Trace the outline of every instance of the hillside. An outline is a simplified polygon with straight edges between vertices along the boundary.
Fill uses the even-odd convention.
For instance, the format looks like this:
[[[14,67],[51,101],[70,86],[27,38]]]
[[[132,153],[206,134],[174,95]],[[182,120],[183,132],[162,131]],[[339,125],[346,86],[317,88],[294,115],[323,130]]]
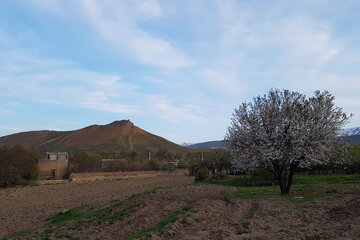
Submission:
[[[360,135],[354,135],[350,136],[347,136],[346,139],[352,144],[360,144]]]
[[[224,140],[221,140],[217,141],[210,141],[201,143],[191,144],[190,144],[185,147],[192,148],[225,148],[225,142]]]
[[[0,146],[6,145],[11,146],[18,144],[44,151],[72,151],[76,150],[95,151],[138,151],[151,150],[153,151],[166,150],[171,152],[176,151],[184,151],[184,148],[163,138],[147,132],[136,126],[130,120],[123,120],[121,121],[116,121],[106,125],[92,125],[78,130],[70,131],[47,131],[49,130],[24,132],[1,137],[0,138]]]
[[[216,141],[210,141],[199,143],[194,144],[190,144],[182,145],[187,148],[198,149],[204,149],[209,148],[207,149],[222,148],[226,148],[226,144],[225,140],[220,140]],[[344,135],[345,140],[352,144],[360,144],[360,128],[353,128],[351,129],[345,129],[342,133],[343,137]]]

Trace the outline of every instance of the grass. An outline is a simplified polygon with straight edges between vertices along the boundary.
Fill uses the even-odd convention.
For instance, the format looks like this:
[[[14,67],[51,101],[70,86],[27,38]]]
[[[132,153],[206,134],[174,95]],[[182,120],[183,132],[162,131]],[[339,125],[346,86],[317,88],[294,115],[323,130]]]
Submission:
[[[247,198],[255,196],[274,195],[279,193],[279,186],[267,186],[265,187],[242,187],[238,188],[238,190],[229,194],[225,197],[227,201],[230,201],[236,199],[240,199]]]
[[[154,193],[159,190],[164,189],[169,189],[172,187],[158,187],[154,188],[151,190],[146,191],[139,193],[131,195],[128,199],[129,200],[133,199],[133,198],[149,194]]]
[[[243,177],[224,177],[226,178],[221,178],[213,179],[210,181],[204,181],[196,182],[196,184],[212,184],[226,186],[242,187],[246,187],[246,179]]]
[[[85,219],[91,218],[93,215],[86,211],[88,209],[88,205],[82,205],[77,207],[76,207],[69,210],[63,213],[58,213],[55,215],[51,217],[46,219],[48,222],[49,220],[48,225],[60,226],[61,225],[65,222],[74,221],[72,222],[77,222],[81,221]]]
[[[227,195],[226,200],[230,201],[236,199],[248,198],[251,197],[256,196],[279,195],[280,191],[279,186],[248,187],[246,185],[246,179],[243,177],[227,177],[229,178],[214,179],[209,181],[196,183],[197,184],[213,184],[225,186],[231,186],[238,187],[238,190]],[[340,175],[336,174],[332,175],[316,175],[298,174],[294,176],[293,184],[291,189],[296,191],[308,189],[313,190],[324,184],[341,184],[360,183],[360,174],[352,175]],[[309,201],[321,196],[321,194],[305,194],[300,198],[296,197],[287,195],[283,196],[283,198],[292,202],[297,203]],[[338,190],[328,190],[327,193],[336,193]]]
[[[28,230],[23,231],[8,235],[2,238],[2,240],[4,240],[16,238],[22,237],[28,235],[37,229],[30,229]]]
[[[137,204],[131,205],[131,206],[113,214],[111,214],[114,209],[122,205],[124,201],[117,199],[110,201],[109,205],[105,207],[97,209],[91,209],[89,205],[83,205],[73,208],[69,210],[64,213],[59,213],[47,219],[49,221],[48,225],[52,225],[59,226],[65,222],[69,222],[80,223],[85,221],[90,220],[90,222],[95,219],[96,222],[101,223],[106,221],[110,221],[121,220],[123,217],[128,216],[128,212],[139,205]],[[153,193],[161,189],[167,189],[171,187],[157,187],[150,190],[139,193],[131,195],[127,200],[130,200],[140,196],[142,196]]]
[[[179,218],[179,216],[184,214],[187,212],[192,210],[192,206],[186,206],[181,209],[176,211],[167,218],[165,219],[160,220],[157,224],[149,228],[144,229],[139,232],[135,235],[131,236],[128,238],[129,240],[133,239],[137,239],[143,237],[149,237],[154,233],[160,234],[160,235],[166,232],[168,230],[165,228],[167,224],[174,222]]]
[[[325,175],[317,175],[299,174],[295,174],[293,181],[293,187],[297,186],[300,187],[309,187],[320,184],[338,184],[359,183],[360,181],[360,174],[348,175],[340,175],[336,174],[332,175],[331,174]],[[225,178],[214,179],[210,181],[206,181],[195,183],[198,184],[213,184],[225,186],[243,187],[247,187],[247,182],[245,177],[229,177]]]
[[[140,204],[134,204],[130,206],[119,211],[117,208],[122,206],[125,200],[115,199],[109,202],[108,204],[101,208],[95,208],[90,205],[83,205],[75,207],[70,209],[65,212],[61,212],[54,215],[46,219],[49,222],[40,228],[44,229],[45,238],[48,238],[48,234],[59,234],[53,232],[52,228],[53,226],[58,227],[63,226],[65,223],[70,222],[74,223],[75,229],[81,230],[83,225],[94,224],[100,224],[104,222],[111,221],[117,221],[129,216],[131,210],[138,206]],[[145,191],[140,193],[134,194],[127,198],[128,201],[140,196],[142,196],[153,193],[161,189],[168,189],[172,187],[156,187],[151,190]],[[12,234],[5,237],[2,239],[8,239],[17,238],[30,235],[35,229],[28,230]],[[69,239],[76,239],[76,237],[70,236],[63,236]]]
[[[294,176],[294,185],[304,185],[325,184],[340,184],[359,183],[360,181],[360,174],[348,175],[331,174],[323,175],[313,175],[303,174],[299,174]]]

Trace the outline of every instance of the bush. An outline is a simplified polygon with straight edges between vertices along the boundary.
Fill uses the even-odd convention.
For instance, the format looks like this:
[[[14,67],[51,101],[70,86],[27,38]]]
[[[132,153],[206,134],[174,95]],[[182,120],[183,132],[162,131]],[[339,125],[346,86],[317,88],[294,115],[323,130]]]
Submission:
[[[261,168],[253,170],[250,175],[246,177],[246,179],[245,184],[250,187],[263,186],[269,186],[276,185],[277,183],[277,179],[275,179],[273,175],[269,170]]]
[[[195,181],[202,181],[208,178],[209,176],[209,171],[207,169],[203,168],[199,169],[196,173],[195,177]]]
[[[149,160],[150,169],[153,170],[159,170],[160,168],[160,167],[159,163],[155,160]]]
[[[74,152],[70,154],[69,160],[70,168],[71,172],[95,172],[100,170],[101,168],[101,158],[102,158],[100,154],[92,153],[88,153],[84,151],[80,151],[78,152]]]
[[[179,161],[178,166],[177,164],[177,168],[182,169],[186,169],[188,166],[187,162],[183,161]]]
[[[0,187],[4,187],[18,185],[25,185],[28,180],[36,178],[38,174],[37,161],[38,157],[38,153],[34,151],[25,148],[19,145],[12,147],[0,147]]]

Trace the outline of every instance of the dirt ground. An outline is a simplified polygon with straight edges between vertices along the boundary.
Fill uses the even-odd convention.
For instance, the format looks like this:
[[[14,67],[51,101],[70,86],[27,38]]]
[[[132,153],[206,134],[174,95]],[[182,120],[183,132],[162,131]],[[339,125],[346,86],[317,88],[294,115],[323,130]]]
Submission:
[[[155,171],[153,172],[131,172],[115,173],[111,174],[107,173],[102,173],[74,174],[72,182],[64,181],[56,181],[50,182],[43,181],[38,185],[0,189],[0,238],[8,234],[32,228],[38,227],[46,223],[46,218],[58,212],[84,204],[94,204],[106,202],[115,199],[124,199],[130,195],[161,186],[181,186],[193,182],[192,178],[185,176],[183,172],[177,172],[170,174]]]
[[[106,221],[84,221],[80,227],[72,222],[67,222],[60,227],[46,228],[40,228],[22,239],[40,239],[46,237],[50,239],[125,239],[149,229],[149,238],[154,239],[294,239],[360,239],[360,184],[352,184],[324,186],[321,190],[321,196],[313,200],[306,202],[295,203],[279,196],[256,197],[231,201],[226,201],[225,196],[237,188],[211,185],[188,185],[193,182],[193,178],[180,173],[173,173],[150,176],[141,175],[125,180],[105,180],[85,182],[74,182],[63,184],[6,189],[0,190],[0,231],[3,236],[7,234],[44,225],[47,217],[62,211],[66,213],[68,209],[84,204],[93,204],[91,208],[98,209],[106,209],[110,201],[115,199],[124,200],[118,205],[113,205],[112,214]],[[153,226],[158,226],[165,219],[170,219],[174,213],[179,214],[177,218],[167,223],[162,232],[156,231],[150,231]],[[160,186],[172,187],[150,192],[142,192]],[[118,218],[114,218],[120,213],[127,213]],[[334,187],[339,190],[333,192]],[[145,235],[139,238],[145,239]]]

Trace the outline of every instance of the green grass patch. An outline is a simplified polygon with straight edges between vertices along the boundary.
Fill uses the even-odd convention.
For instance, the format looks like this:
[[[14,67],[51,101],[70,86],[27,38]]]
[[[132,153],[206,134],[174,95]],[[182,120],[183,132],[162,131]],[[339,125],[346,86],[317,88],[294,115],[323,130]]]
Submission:
[[[195,184],[213,184],[225,186],[231,186],[238,187],[238,190],[234,192],[227,195],[226,200],[230,201],[234,199],[238,199],[249,198],[254,196],[258,196],[279,195],[280,191],[279,186],[247,187],[247,181],[245,177],[226,177],[228,178],[213,179],[209,181],[197,183]],[[294,176],[293,184],[292,185],[291,190],[295,191],[306,190],[314,190],[323,184],[341,184],[360,183],[360,174],[350,175],[340,175],[336,174],[332,175],[317,175],[299,174]],[[288,196],[282,197],[294,203],[298,203],[310,201],[323,195],[317,194],[313,194],[305,194],[300,197]],[[339,190],[333,189],[326,192],[327,193],[335,193]]]
[[[212,179],[208,181],[202,181],[195,183],[198,184],[212,184],[224,186],[244,187],[246,187],[246,181],[245,177],[224,177],[226,178],[222,178]]]
[[[272,195],[276,195],[279,194],[279,186],[268,186],[266,187],[244,187],[238,188],[238,190],[227,195],[226,196],[226,200],[229,201],[233,200],[234,199],[242,199],[251,197],[256,196]]]
[[[130,216],[129,211],[130,211],[134,208],[140,205],[138,204],[134,204],[124,209],[119,212],[117,212],[109,216],[103,216],[98,218],[98,223],[100,223],[108,221],[117,221],[123,219],[125,217],[126,217]]]
[[[23,237],[32,233],[32,232],[36,230],[37,229],[29,229],[31,230],[27,230],[11,234],[4,237],[1,239],[4,240],[18,238]]]
[[[61,234],[53,231],[52,226],[58,227],[62,226],[67,222],[71,222],[75,223],[74,229],[81,230],[83,225],[95,223],[100,224],[107,221],[117,221],[129,216],[131,210],[140,204],[134,204],[120,211],[114,209],[122,206],[125,202],[123,200],[115,199],[110,201],[107,205],[101,208],[95,208],[89,205],[83,205],[70,209],[67,211],[58,213],[46,219],[49,222],[40,228],[44,229],[45,238],[47,238],[51,235],[55,234],[55,237],[60,237]],[[168,189],[172,187],[157,187],[150,190],[135,194],[126,199],[128,201],[140,196],[142,196],[153,193],[161,189]],[[24,236],[31,234],[36,229],[32,229],[8,235],[2,239],[18,238]],[[68,239],[75,239],[77,238],[70,235],[62,236]]]
[[[356,183],[360,183],[360,174],[348,175],[331,174],[323,175],[314,175],[302,174],[298,174],[294,176],[294,179],[293,184],[296,185],[301,185],[332,184],[343,184]]]
[[[50,225],[59,226],[65,222],[73,221],[74,222],[78,222],[89,218],[93,215],[88,212],[88,205],[82,205],[77,207],[76,207],[69,210],[63,213],[62,212],[58,213],[53,216],[46,219],[48,221],[49,221],[48,225]]]
[[[150,237],[152,233],[162,234],[166,232],[168,230],[164,227],[170,223],[174,222],[178,219],[180,215],[184,214],[189,211],[192,211],[192,206],[186,206],[181,209],[176,211],[167,218],[159,221],[157,224],[149,228],[144,229],[135,235],[131,236],[128,238],[129,240],[133,239],[137,239],[143,237]]]
[[[162,189],[169,189],[172,187],[156,187],[151,190],[146,191],[139,193],[134,194],[129,197],[128,200],[130,200],[137,197],[142,196],[153,193],[157,193],[155,192]]]
[[[348,175],[340,175],[336,174],[332,175],[331,174],[325,175],[317,175],[299,174],[295,174],[293,181],[293,187],[297,186],[299,188],[308,188],[320,184],[341,184],[356,183],[360,183],[360,174]],[[202,181],[195,184],[212,184],[225,186],[244,187],[249,187],[248,182],[245,176],[239,176],[241,177],[235,176],[237,177],[229,177],[214,179],[207,181]]]
[[[110,201],[110,205],[99,209],[93,209],[87,205],[83,205],[73,208],[69,210],[64,213],[59,213],[47,219],[49,221],[48,225],[52,225],[59,226],[66,222],[72,222],[76,223],[87,222],[96,222],[101,223],[107,221],[112,221],[119,220],[128,215],[128,211],[139,205],[133,205],[119,212],[112,214],[113,209],[122,205],[124,201],[117,199]],[[161,189],[167,189],[171,187],[157,187],[150,190],[135,194],[134,194],[126,200],[130,200],[134,198],[139,196],[143,196],[148,194],[153,193]]]

